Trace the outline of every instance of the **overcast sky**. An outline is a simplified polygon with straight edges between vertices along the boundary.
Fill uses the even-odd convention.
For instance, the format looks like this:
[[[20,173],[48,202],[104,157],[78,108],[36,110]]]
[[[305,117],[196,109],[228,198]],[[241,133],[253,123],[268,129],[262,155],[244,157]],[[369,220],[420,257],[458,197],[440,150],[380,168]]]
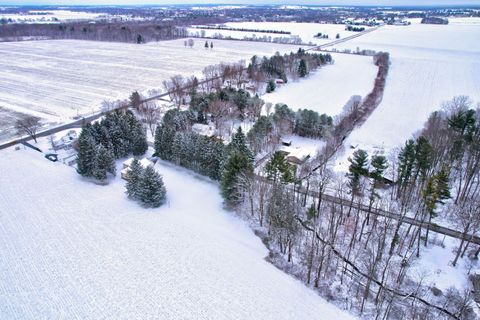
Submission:
[[[384,6],[407,5],[458,5],[463,4],[480,5],[480,0],[375,0],[288,0],[213,0],[0,0],[0,4],[28,5],[31,4],[47,4],[70,5],[116,5],[135,4],[139,5],[150,4],[233,4],[293,4],[297,5],[301,4],[320,5],[373,5]]]

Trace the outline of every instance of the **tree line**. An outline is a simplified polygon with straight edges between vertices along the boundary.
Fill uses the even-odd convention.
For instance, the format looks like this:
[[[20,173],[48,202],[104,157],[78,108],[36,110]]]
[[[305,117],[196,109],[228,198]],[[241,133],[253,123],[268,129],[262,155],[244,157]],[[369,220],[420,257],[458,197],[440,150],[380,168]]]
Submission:
[[[170,23],[158,22],[97,22],[93,24],[86,22],[71,22],[73,23],[49,24],[8,24],[0,26],[0,38],[13,40],[25,37],[33,37],[55,39],[69,39],[120,42],[135,43],[141,43],[186,37],[187,33],[186,29]]]
[[[118,111],[107,114],[101,121],[91,124],[89,123],[83,127],[78,139],[78,145],[77,168],[78,173],[86,177],[92,177],[103,182],[107,177],[107,173],[114,175],[116,174],[115,163],[115,159],[119,159],[132,154],[136,156],[142,155],[147,151],[148,147],[145,132],[142,125],[135,117],[131,111]]]
[[[275,154],[266,165],[260,177],[253,175],[242,176],[237,187],[240,193],[236,210],[250,219],[268,244],[271,251],[270,260],[281,268],[293,274],[341,305],[367,317],[395,319],[428,317],[467,319],[472,316],[472,291],[468,288],[462,291],[452,287],[444,291],[430,286],[411,269],[417,259],[421,258],[424,248],[439,244],[425,225],[416,226],[405,223],[407,215],[421,222],[435,221],[439,216],[450,221],[464,234],[450,259],[451,265],[456,266],[460,258],[477,259],[480,248],[472,244],[468,235],[477,233],[480,225],[480,198],[478,193],[480,181],[480,113],[467,97],[456,97],[445,105],[442,111],[432,113],[419,136],[407,141],[403,147],[387,155],[356,150],[350,158],[347,175],[333,172],[331,161],[325,162],[305,179],[299,180],[302,171],[310,171],[315,163],[307,164],[307,168],[298,167],[296,171],[287,164],[281,154]],[[397,218],[381,217],[374,213],[380,209],[397,213]]]

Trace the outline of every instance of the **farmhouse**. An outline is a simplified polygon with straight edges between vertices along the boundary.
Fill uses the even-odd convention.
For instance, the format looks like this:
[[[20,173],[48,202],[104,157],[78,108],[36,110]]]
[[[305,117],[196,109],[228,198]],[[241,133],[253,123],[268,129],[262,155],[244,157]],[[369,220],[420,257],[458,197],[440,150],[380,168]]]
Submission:
[[[284,144],[279,148],[279,152],[282,152],[285,156],[286,160],[290,163],[296,165],[301,165],[305,163],[310,157],[310,150],[306,148],[299,147],[295,147],[291,146],[291,141],[289,146]]]

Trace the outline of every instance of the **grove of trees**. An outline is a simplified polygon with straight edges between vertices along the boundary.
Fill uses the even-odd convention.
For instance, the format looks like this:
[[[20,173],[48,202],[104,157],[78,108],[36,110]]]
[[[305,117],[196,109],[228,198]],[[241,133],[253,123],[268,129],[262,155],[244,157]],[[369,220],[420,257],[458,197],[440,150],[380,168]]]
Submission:
[[[142,155],[147,151],[148,147],[145,132],[142,125],[135,117],[131,111],[118,111],[109,113],[100,121],[92,124],[88,124],[82,128],[78,141],[77,170],[80,175],[87,177],[92,177],[103,182],[107,177],[107,172],[115,176],[115,159],[123,158],[131,154],[137,156]]]

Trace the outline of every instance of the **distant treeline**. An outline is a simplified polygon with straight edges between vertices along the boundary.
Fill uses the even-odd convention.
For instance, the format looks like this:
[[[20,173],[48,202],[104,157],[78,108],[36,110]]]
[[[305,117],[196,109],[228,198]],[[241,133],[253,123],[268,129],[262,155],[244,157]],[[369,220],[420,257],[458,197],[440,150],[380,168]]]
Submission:
[[[12,40],[19,39],[26,37],[33,37],[55,39],[72,39],[119,42],[140,43],[172,39],[186,37],[187,33],[186,29],[171,24],[156,22],[132,22],[126,23],[122,22],[100,23],[89,23],[85,22],[81,23],[76,23],[54,24],[9,24],[0,26],[0,38]]]
[[[365,27],[360,27],[349,25],[347,26],[346,26],[345,30],[350,31],[357,32],[361,32],[365,31]]]
[[[291,32],[278,30],[273,30],[257,29],[241,28],[237,28],[218,26],[195,26],[194,28],[198,29],[213,30],[225,30],[232,31],[253,32],[264,33],[281,34],[291,34]]]
[[[421,20],[422,25],[423,24],[438,24],[445,25],[449,23],[448,19],[447,18],[435,17],[426,17]]]

